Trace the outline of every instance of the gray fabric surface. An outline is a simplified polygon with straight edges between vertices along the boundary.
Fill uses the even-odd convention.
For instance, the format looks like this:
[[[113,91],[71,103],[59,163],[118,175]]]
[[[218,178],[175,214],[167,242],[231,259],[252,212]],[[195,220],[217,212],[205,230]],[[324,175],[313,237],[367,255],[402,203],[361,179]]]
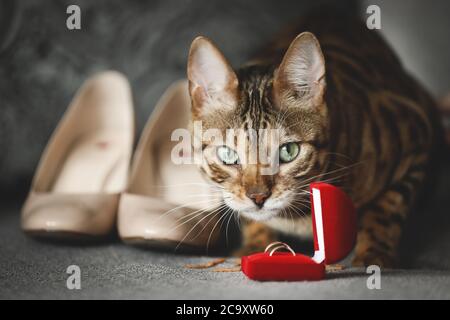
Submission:
[[[216,273],[204,270],[193,270],[182,267],[187,263],[198,263],[212,258],[205,257],[177,255],[139,249],[116,242],[93,246],[70,246],[38,242],[22,234],[19,229],[17,208],[10,208],[7,214],[0,216],[0,299],[7,299],[94,299],[114,299],[118,298],[129,299],[355,299],[414,299],[418,298],[433,299],[450,299],[450,270],[398,270],[382,272],[381,283],[381,290],[369,290],[366,285],[367,277],[363,269],[346,269],[330,274],[327,280],[316,282],[258,282],[247,279],[242,273]],[[78,265],[81,270],[81,290],[67,290],[66,285],[66,270],[69,265]],[[429,253],[439,254],[435,250]]]

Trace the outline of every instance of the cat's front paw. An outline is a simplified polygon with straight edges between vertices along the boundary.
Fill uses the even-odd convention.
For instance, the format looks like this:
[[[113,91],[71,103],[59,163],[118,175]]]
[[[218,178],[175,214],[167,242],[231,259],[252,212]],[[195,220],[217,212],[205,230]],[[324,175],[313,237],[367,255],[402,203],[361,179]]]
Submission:
[[[396,257],[384,252],[376,251],[367,251],[360,254],[356,254],[351,264],[356,267],[366,267],[372,265],[376,265],[383,269],[385,268],[389,269],[390,268],[395,268],[399,265]]]

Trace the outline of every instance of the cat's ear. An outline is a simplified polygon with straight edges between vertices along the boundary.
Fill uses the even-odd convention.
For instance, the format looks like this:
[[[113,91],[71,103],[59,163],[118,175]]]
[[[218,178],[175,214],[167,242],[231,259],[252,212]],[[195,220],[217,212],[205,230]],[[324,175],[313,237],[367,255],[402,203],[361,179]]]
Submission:
[[[325,61],[318,41],[312,33],[304,32],[297,36],[290,45],[279,67],[276,72],[274,82],[274,92],[276,100],[282,105],[286,100],[299,99],[306,104],[311,105],[322,103],[323,96],[325,89]]]
[[[235,108],[237,103],[238,81],[237,76],[226,59],[216,46],[208,39],[204,37],[198,37],[192,42],[189,54],[187,71],[189,82],[189,86],[192,102],[192,111],[195,118],[200,118],[215,110],[225,110]]]

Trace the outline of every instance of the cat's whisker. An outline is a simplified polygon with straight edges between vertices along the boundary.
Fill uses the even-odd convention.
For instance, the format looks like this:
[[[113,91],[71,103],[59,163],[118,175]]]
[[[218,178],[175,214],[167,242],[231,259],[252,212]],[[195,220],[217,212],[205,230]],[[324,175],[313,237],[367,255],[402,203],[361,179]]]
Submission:
[[[191,186],[195,185],[208,187],[215,188],[222,188],[223,190],[223,187],[214,185],[215,184],[207,183],[198,183],[195,182],[191,183],[183,183],[179,184],[161,185],[151,185],[151,187],[156,188],[167,188],[178,187]]]
[[[308,216],[307,215],[301,208],[299,208],[296,206],[292,204],[289,205],[294,209],[294,213],[298,215],[300,218],[304,218]],[[300,210],[300,212],[299,212],[296,210]]]
[[[306,209],[310,210],[310,205],[302,202],[295,201],[291,202],[299,205],[301,205]]]
[[[171,209],[167,211],[160,215],[157,219],[158,220],[170,214],[179,209],[192,206],[193,205],[199,204],[212,202],[213,201],[217,201],[217,199],[204,199],[200,201],[196,201],[181,205]]]
[[[197,194],[183,196],[186,198],[203,197],[208,198],[217,197],[222,195],[222,191],[216,191],[218,192],[214,192],[207,194]]]
[[[208,252],[209,248],[210,241],[215,229],[220,221],[222,220],[222,218],[226,217],[226,216],[230,209],[226,209],[228,210],[223,214],[220,217],[213,227],[213,229],[211,231],[207,241],[207,250]]]
[[[241,229],[241,224],[240,226],[241,221],[240,221],[241,219],[240,214],[241,216],[241,212],[239,209],[235,215],[234,215],[236,223],[240,231]]]
[[[210,213],[201,219],[186,233],[184,237],[180,240],[175,248],[175,251],[178,250],[179,246],[183,244],[186,239],[190,234],[196,227],[199,224],[204,220],[211,216],[212,214],[212,216],[205,225],[203,229],[202,230],[209,224],[209,222],[213,220],[215,216],[216,216],[220,213],[218,212],[212,212]],[[200,231],[194,238],[194,239],[198,237],[202,232]]]
[[[216,215],[220,213],[221,210],[214,210],[206,215],[197,222],[186,234],[179,242],[175,248],[176,251],[179,247],[185,240],[196,227],[198,225],[204,220],[209,217],[211,217],[207,224],[203,227],[205,228],[209,223]],[[203,231],[204,229],[200,230]],[[199,235],[201,233],[200,231]],[[210,216],[213,215],[212,217]],[[223,209],[222,207],[221,209]]]
[[[301,199],[297,198],[293,200],[290,202],[295,202],[304,204],[306,205],[310,203],[309,198],[308,200],[306,199]]]
[[[296,230],[295,229],[295,223],[294,218],[292,214],[291,210],[288,210],[288,214],[289,213],[292,224],[291,225],[292,231]]]
[[[192,215],[197,213],[201,211],[204,212],[213,209],[222,205],[220,200],[216,203],[213,203],[213,204],[206,207],[207,208],[202,208],[194,211],[187,214],[183,215],[176,220],[175,222],[181,221],[187,218],[192,216]]]
[[[218,207],[214,212],[217,214],[211,217],[211,218],[203,227],[196,235],[192,240],[194,240],[203,233],[203,232],[209,224],[218,213],[219,214],[227,207],[226,205],[222,205],[219,209]]]
[[[197,239],[198,236],[200,236],[209,224],[216,215],[214,215],[203,227],[198,233],[197,231],[197,233],[193,239]],[[218,214],[224,210],[228,207],[224,204],[222,204],[222,205],[214,210],[215,213]]]
[[[330,171],[325,172],[314,176],[304,180],[301,182],[305,184],[304,185],[298,187],[300,188],[307,187],[309,183],[310,182],[319,178],[321,178],[328,175],[346,170],[347,170],[354,167],[355,166],[362,164],[362,161],[359,162],[345,167],[340,168]]]
[[[295,229],[295,225],[294,218],[292,214],[292,212],[293,210],[295,214],[296,212],[296,211],[293,207],[292,205],[288,205],[287,209],[290,215],[290,218],[292,222],[292,225],[291,225],[293,232]]]
[[[228,238],[229,240],[228,235],[228,230],[231,219],[231,218],[235,216],[235,212],[233,211],[229,216],[226,226],[226,244],[228,248],[228,241],[229,243]]]
[[[349,173],[345,173],[337,176],[322,180],[319,180],[319,182],[326,183],[333,183],[340,182],[341,180],[341,178],[348,176]]]
[[[291,201],[300,202],[306,204],[308,204],[310,201],[310,196],[308,195],[305,197],[302,196],[304,195],[298,195]]]
[[[307,190],[300,190],[300,192],[293,191],[290,193],[297,195],[311,195],[311,192]]]
[[[233,215],[233,211],[230,207],[225,214],[224,213],[225,217],[222,221],[219,227],[219,233],[222,229],[222,227],[225,222],[225,221],[229,220],[228,221],[226,224],[226,228],[225,232],[226,236],[226,243],[228,247],[228,225],[230,220]],[[226,217],[228,214],[228,220]],[[229,214],[228,211],[230,210],[231,210]]]
[[[353,168],[355,166],[360,164],[361,163],[356,163],[351,165],[350,165],[336,169],[331,171],[327,171],[323,173],[317,175],[309,178],[306,180],[304,180],[308,182],[310,181],[324,176],[332,174],[338,172]]]
[[[173,231],[184,225],[189,222],[197,218],[203,214],[211,210],[216,210],[222,206],[223,205],[219,205],[215,204],[211,206],[208,206],[210,207],[200,209],[183,216],[175,221],[176,223],[178,222],[182,222],[182,223],[177,225],[169,231]]]

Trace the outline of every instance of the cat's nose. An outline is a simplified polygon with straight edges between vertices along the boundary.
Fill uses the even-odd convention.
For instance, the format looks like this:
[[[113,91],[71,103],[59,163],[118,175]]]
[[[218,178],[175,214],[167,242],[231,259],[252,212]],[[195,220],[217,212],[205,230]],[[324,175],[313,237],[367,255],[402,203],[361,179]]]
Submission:
[[[260,208],[262,208],[267,198],[269,198],[271,194],[271,192],[261,192],[257,193],[247,193],[248,198],[249,198]]]

